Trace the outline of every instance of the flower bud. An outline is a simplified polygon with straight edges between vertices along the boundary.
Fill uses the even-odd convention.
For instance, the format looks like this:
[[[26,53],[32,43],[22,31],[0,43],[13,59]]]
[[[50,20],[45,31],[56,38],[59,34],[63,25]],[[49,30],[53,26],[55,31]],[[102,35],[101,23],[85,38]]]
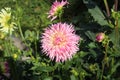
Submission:
[[[105,37],[105,34],[101,32],[102,33],[98,33],[96,36],[96,41],[98,42],[102,42]]]
[[[13,54],[13,58],[15,59],[19,56],[17,54]]]

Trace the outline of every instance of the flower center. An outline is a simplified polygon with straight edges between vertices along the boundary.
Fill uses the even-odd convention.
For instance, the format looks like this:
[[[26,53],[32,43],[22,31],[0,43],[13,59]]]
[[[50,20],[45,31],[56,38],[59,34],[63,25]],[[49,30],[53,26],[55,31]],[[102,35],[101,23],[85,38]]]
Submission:
[[[58,6],[60,7],[57,7],[57,9],[55,13],[55,15],[60,16],[61,15],[63,11],[62,10],[62,6]]]
[[[59,45],[63,45],[66,41],[66,39],[64,35],[58,34],[60,35],[55,34],[54,38],[53,43],[55,46]]]
[[[10,23],[10,15],[5,15],[3,19],[3,23],[2,21],[1,25],[8,28]]]
[[[8,16],[5,16],[6,21],[6,25],[7,23],[9,26],[10,22],[10,16],[6,15]]]

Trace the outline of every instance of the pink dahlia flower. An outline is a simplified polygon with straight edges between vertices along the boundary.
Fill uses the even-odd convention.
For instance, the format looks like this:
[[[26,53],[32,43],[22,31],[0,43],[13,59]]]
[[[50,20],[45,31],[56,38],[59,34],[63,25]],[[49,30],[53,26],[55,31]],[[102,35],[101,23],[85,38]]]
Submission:
[[[10,77],[10,69],[9,64],[6,60],[6,62],[4,62],[4,75],[8,77]]]
[[[59,2],[56,0],[51,7],[51,8],[48,14],[49,14],[48,17],[49,18],[51,18],[51,22],[52,21],[58,17],[56,16],[60,16],[62,14],[62,10],[64,5],[68,4],[67,0],[63,1],[63,0],[60,2]]]
[[[52,60],[54,60],[55,58],[56,62],[60,62],[61,61],[63,62],[67,60],[67,59],[71,59],[74,54],[79,50],[78,45],[78,41],[79,43],[80,38],[79,36],[75,34],[75,31],[73,25],[69,24],[71,25],[69,25],[65,23],[56,23],[58,24],[54,24],[50,26],[51,27],[45,29],[45,31],[42,35],[42,41],[41,39],[42,44],[42,48],[44,53],[48,56],[50,56],[48,57]]]

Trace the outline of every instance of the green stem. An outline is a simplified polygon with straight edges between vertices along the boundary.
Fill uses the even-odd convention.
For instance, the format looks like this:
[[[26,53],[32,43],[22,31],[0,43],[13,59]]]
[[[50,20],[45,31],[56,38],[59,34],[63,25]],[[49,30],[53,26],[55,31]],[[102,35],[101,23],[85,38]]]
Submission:
[[[26,46],[27,47],[30,49],[31,49],[30,45],[28,45],[23,34],[23,33],[20,23],[22,15],[22,13],[23,12],[19,11],[19,8],[17,0],[16,1],[16,6],[17,10],[16,15],[18,18],[17,22],[20,34],[20,35],[22,39],[22,40]],[[34,58],[32,54],[32,49],[30,53],[29,55],[30,55],[33,60]]]
[[[59,20],[61,23],[62,19],[62,13],[60,13],[58,17],[59,17]]]
[[[118,46],[119,48],[118,44],[119,46],[119,34],[118,23],[118,19],[116,17],[116,21],[115,30],[115,48],[116,50]]]
[[[107,14],[108,18],[110,16],[110,12],[109,7],[107,1],[108,0],[104,0],[105,7],[106,7]]]
[[[39,30],[38,32],[37,29],[35,30],[37,35],[36,34],[35,43],[35,57],[37,57],[37,42],[39,34]]]
[[[9,51],[8,46],[6,41],[4,42],[5,46],[5,54],[6,52],[5,56],[9,56]]]
[[[19,29],[20,35],[22,39],[22,41],[25,41],[25,39],[23,35],[23,34],[20,23],[21,19],[20,17],[22,16],[20,15],[21,13],[19,10],[18,1],[16,0],[16,9],[17,7],[16,16],[18,18],[17,23]]]
[[[105,62],[107,66],[108,67],[109,67],[108,58],[107,59],[108,54],[107,56],[108,48],[109,41],[108,41],[105,47]]]
[[[114,10],[117,11],[118,5],[118,0],[115,0],[114,6]]]
[[[35,59],[37,56],[37,43],[35,39]]]
[[[109,66],[107,55],[109,42],[107,39],[107,43],[105,45],[105,51],[104,55],[105,53],[104,58],[102,62],[102,70],[100,80],[102,80],[104,72],[105,65],[107,65],[108,68]]]
[[[18,21],[18,25],[19,31],[23,42],[24,40],[25,42],[25,39],[23,35],[22,29],[21,28],[20,21]]]
[[[61,23],[61,16],[59,16],[59,20]]]
[[[18,21],[18,25],[20,33],[22,40],[26,46],[30,49],[30,47],[25,40],[25,38],[24,38],[22,30],[20,24],[19,19]],[[32,51],[31,49],[30,55],[32,59],[35,59],[33,55],[32,56]]]
[[[104,71],[105,64],[103,60],[102,63],[102,70],[100,80],[102,80]]]

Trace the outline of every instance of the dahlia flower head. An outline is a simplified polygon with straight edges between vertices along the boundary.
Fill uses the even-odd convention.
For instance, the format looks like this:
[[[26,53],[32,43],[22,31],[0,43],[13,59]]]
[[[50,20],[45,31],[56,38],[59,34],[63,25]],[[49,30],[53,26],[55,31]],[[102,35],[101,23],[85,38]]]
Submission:
[[[48,18],[51,18],[51,22],[52,21],[62,14],[63,12],[63,5],[64,7],[67,3],[68,4],[67,0],[63,1],[63,0],[60,2],[56,0],[51,7],[51,8],[48,14]]]
[[[43,53],[45,53],[51,60],[55,60],[57,62],[63,62],[67,60],[70,60],[75,53],[77,53],[78,49],[79,51],[78,45],[80,38],[79,36],[75,34],[75,31],[73,26],[71,23],[70,25],[66,23],[64,23],[58,22],[60,23],[53,24],[49,27],[45,29],[44,34],[43,32],[41,41],[42,45],[42,49]]]
[[[8,77],[10,77],[10,69],[9,64],[6,60],[6,62],[4,62],[4,75]]]
[[[14,32],[14,28],[16,28],[15,24],[16,26],[16,23],[14,22],[12,22],[11,9],[12,8],[4,8],[6,9],[1,9],[0,16],[0,31],[6,33],[10,33],[11,34],[13,30]]]

